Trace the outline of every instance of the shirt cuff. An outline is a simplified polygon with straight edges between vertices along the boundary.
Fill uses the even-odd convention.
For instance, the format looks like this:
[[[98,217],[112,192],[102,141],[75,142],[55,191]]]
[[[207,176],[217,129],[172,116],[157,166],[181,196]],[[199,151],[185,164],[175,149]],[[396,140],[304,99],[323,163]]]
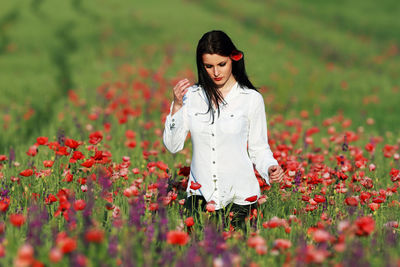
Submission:
[[[268,170],[271,166],[275,165],[278,165],[278,162],[275,160],[267,164],[266,168],[265,169],[264,174],[263,176],[260,172],[260,174],[265,180],[266,182],[270,187],[269,174]]]
[[[174,102],[173,101],[170,107],[170,113],[167,115],[165,125],[170,131],[174,131],[178,128],[182,127],[183,123],[183,107],[182,107],[176,112],[172,115],[172,110]]]

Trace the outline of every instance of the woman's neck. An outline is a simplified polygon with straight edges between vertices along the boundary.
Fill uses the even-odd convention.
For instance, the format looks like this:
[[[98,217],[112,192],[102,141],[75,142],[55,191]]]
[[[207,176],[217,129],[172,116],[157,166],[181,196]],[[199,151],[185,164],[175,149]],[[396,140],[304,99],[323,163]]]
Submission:
[[[226,95],[231,89],[236,82],[235,77],[234,79],[233,74],[228,80],[222,87],[218,88],[219,91],[224,95]]]

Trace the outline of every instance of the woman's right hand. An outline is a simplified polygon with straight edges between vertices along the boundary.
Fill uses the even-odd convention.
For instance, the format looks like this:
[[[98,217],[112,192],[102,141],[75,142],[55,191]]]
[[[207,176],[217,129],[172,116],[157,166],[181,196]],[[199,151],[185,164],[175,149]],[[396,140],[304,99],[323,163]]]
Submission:
[[[189,80],[185,78],[185,79],[180,80],[173,89],[174,99],[174,104],[173,108],[172,115],[180,109],[183,105],[183,97],[187,91],[190,84]]]

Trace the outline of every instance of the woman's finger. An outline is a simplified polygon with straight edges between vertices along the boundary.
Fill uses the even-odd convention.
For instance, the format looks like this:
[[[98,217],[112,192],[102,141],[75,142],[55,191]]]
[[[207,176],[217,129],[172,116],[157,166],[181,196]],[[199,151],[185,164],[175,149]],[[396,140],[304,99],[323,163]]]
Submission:
[[[174,96],[174,100],[180,103],[181,104],[183,97],[183,95],[188,91],[184,91],[190,86],[190,84],[189,80],[185,79],[181,80],[180,80],[173,89]]]
[[[190,82],[187,80],[182,80],[178,82],[173,89],[174,89],[174,92],[179,91],[181,90],[183,86],[188,84]]]
[[[182,90],[179,92],[179,96],[181,99],[188,90],[188,88],[190,84],[188,84],[184,87],[180,89]]]
[[[183,90],[190,86],[190,82],[189,81],[185,81],[187,82],[184,82],[176,86],[178,87],[174,88],[174,91],[182,92]]]

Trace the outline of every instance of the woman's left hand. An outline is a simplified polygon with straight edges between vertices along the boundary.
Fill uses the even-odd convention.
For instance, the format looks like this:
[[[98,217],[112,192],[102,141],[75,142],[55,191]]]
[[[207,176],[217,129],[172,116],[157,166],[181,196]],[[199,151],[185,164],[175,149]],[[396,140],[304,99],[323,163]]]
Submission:
[[[278,165],[272,165],[274,166],[270,166],[268,170],[270,181],[273,183],[277,183],[282,181],[284,176],[284,172],[282,168]]]

